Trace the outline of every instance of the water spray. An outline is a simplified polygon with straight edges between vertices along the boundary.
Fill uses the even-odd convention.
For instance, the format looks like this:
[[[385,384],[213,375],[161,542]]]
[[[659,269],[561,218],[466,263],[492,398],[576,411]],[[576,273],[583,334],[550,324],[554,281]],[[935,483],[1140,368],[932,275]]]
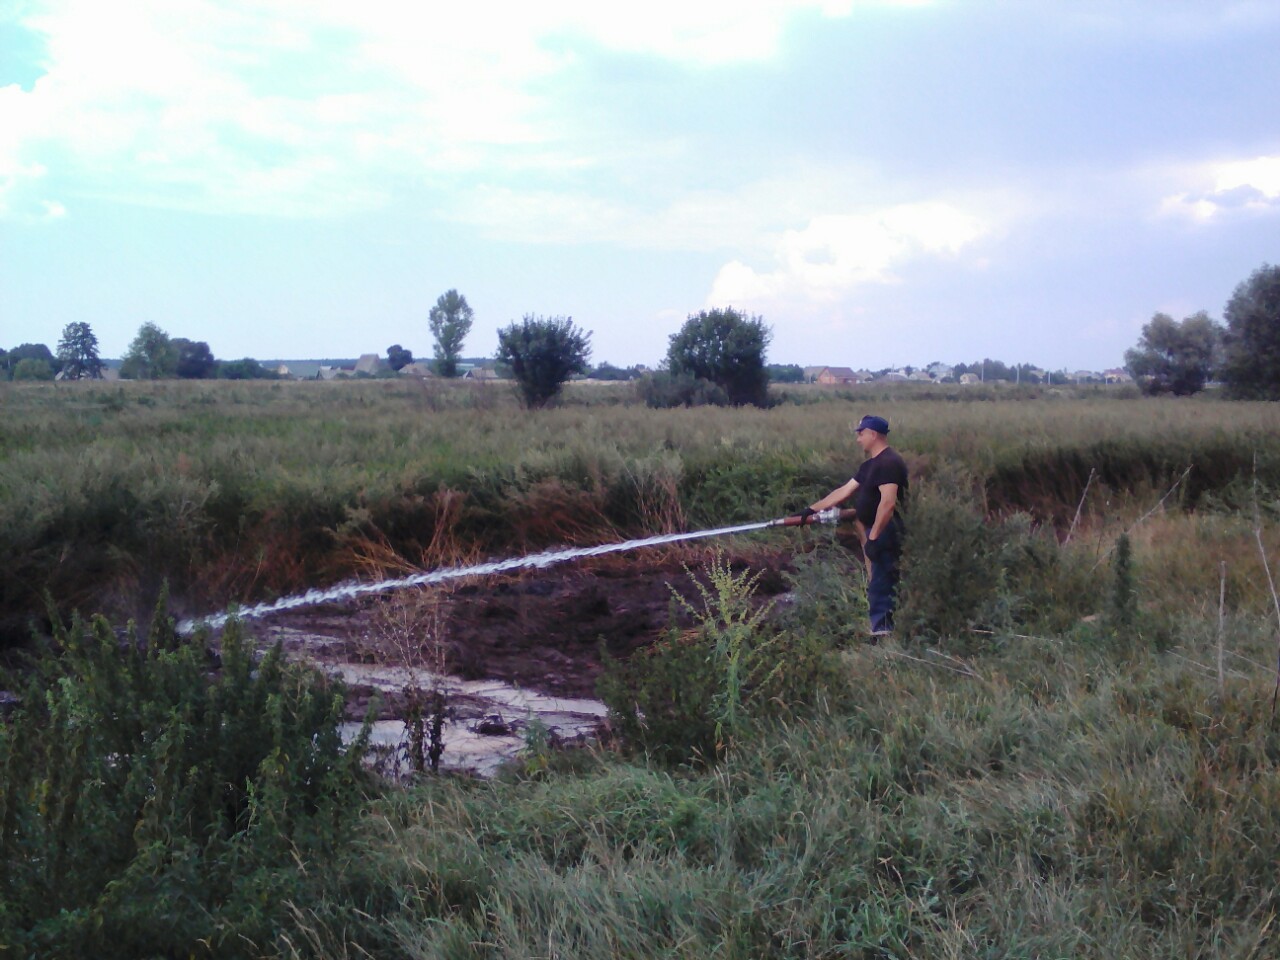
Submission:
[[[200,626],[217,629],[231,619],[254,619],[297,608],[411,587],[429,585],[466,577],[489,575],[527,568],[540,569],[570,560],[701,538],[730,535],[780,526],[800,526],[818,523],[833,523],[853,518],[855,511],[832,508],[807,515],[794,515],[773,520],[692,532],[661,535],[592,547],[562,549],[464,567],[448,568],[370,583],[345,583],[323,590],[315,589],[269,602],[208,617],[183,620],[175,626],[178,634],[187,635]]]

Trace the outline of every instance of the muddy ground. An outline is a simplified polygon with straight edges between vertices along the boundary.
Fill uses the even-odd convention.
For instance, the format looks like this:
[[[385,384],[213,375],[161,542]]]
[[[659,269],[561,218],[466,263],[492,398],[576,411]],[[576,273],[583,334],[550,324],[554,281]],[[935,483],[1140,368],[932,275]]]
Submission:
[[[465,681],[492,680],[559,698],[594,698],[604,653],[622,658],[662,637],[671,628],[673,614],[679,627],[691,621],[673,600],[673,590],[698,604],[694,577],[706,584],[705,553],[678,557],[615,556],[436,587],[407,590],[395,595],[299,609],[269,616],[256,631],[265,639],[280,639],[289,653],[306,655],[322,664],[364,663],[446,673]],[[785,592],[789,586],[785,575],[792,553],[754,553],[749,556],[725,555],[733,572],[760,572],[755,596],[763,601]],[[373,690],[353,688],[350,715],[361,714]],[[403,705],[384,693],[383,717],[400,716]]]

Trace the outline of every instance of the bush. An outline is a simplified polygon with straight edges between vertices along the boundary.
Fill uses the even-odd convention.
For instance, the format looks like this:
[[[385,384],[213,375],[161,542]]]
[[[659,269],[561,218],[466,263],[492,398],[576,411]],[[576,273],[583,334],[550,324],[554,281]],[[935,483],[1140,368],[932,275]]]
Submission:
[[[987,633],[1013,629],[1061,630],[1090,609],[1092,576],[1082,561],[1058,545],[1051,531],[1033,523],[1028,515],[1019,513],[989,524],[973,504],[973,496],[963,489],[933,490],[917,490],[909,515],[904,546],[901,603],[897,623],[907,637],[946,642],[949,648],[962,650],[986,644],[974,638],[974,630]]]
[[[792,589],[792,602],[784,611],[782,619],[787,628],[812,631],[830,636],[837,642],[855,635],[868,619],[865,566],[852,552],[836,543],[833,537],[823,537],[813,550],[796,554],[793,564],[794,569],[786,575]],[[822,531],[814,531],[817,536],[822,537]]]
[[[691,376],[659,372],[642,378],[637,384],[637,393],[647,407],[657,409],[711,405],[716,406],[729,406],[729,396],[720,386],[708,380]]]
[[[132,625],[119,637],[104,619],[55,626],[54,644],[34,665],[15,715],[0,723],[0,857],[0,942],[21,956],[259,956],[287,914],[287,901],[303,895],[309,863],[331,856],[347,836],[360,802],[364,737],[345,749],[338,732],[343,712],[343,691],[312,670],[285,663],[278,647],[259,659],[233,623],[222,636],[220,666],[213,678],[203,636],[189,642],[176,637],[162,604],[150,636],[140,639]]]
[[[17,381],[52,381],[55,375],[49,364],[42,360],[34,358],[24,358],[17,362],[13,370],[13,379]]]

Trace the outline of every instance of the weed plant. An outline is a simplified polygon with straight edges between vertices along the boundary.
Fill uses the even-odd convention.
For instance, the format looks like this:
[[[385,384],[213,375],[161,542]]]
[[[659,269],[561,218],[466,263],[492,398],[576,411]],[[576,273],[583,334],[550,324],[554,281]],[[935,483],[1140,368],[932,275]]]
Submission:
[[[730,750],[751,720],[793,710],[813,702],[818,691],[835,676],[834,649],[829,638],[804,630],[781,630],[771,617],[774,602],[759,603],[754,597],[760,574],[747,571],[735,572],[719,554],[705,565],[702,579],[694,578],[695,598],[674,595],[673,607],[680,608],[695,624],[689,631],[673,627],[669,637],[621,663],[602,651],[606,664],[597,690],[608,708],[611,726],[626,744],[665,764],[712,763]]]
[[[189,641],[176,638],[163,607],[145,639],[131,627],[119,635],[101,618],[55,626],[54,647],[35,660],[35,669],[9,681],[22,691],[17,711],[0,722],[0,859],[0,955],[29,957],[258,956],[271,951],[289,901],[314,897],[308,870],[333,856],[352,835],[365,778],[359,763],[367,731],[348,749],[339,740],[344,692],[309,669],[284,663],[277,647],[259,658],[234,623],[222,635],[216,675],[202,636]]]

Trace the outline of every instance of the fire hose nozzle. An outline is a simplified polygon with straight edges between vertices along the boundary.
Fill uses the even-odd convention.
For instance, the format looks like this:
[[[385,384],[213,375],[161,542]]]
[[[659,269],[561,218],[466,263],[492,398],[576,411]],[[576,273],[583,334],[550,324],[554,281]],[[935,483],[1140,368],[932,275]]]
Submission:
[[[855,518],[855,510],[843,510],[837,507],[830,508],[807,515],[797,515],[783,518],[774,522],[775,525],[792,526],[810,525],[820,523],[835,523]]]

